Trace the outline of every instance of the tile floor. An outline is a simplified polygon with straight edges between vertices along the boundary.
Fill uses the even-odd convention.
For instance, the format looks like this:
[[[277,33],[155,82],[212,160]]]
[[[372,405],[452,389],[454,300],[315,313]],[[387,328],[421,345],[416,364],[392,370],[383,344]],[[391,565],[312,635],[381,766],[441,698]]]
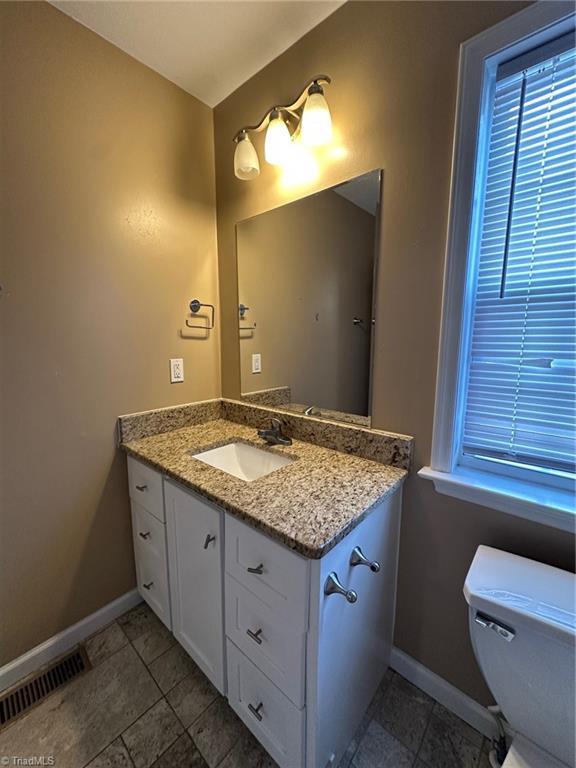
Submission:
[[[143,603],[85,642],[94,668],[53,695],[0,733],[0,765],[18,765],[12,758],[53,757],[56,768],[230,768],[274,768],[275,764],[154,614]],[[339,768],[489,768],[486,739],[406,680],[389,669],[341,763]]]

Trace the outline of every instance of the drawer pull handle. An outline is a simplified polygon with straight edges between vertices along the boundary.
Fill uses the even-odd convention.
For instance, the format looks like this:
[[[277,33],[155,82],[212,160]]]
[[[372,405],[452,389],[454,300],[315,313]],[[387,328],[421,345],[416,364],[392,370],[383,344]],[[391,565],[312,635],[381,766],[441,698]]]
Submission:
[[[252,714],[256,717],[258,721],[262,721],[262,716],[260,713],[260,711],[263,706],[263,702],[261,702],[255,707],[249,703],[248,708]]]
[[[211,542],[215,541],[217,536],[208,534],[206,537],[203,548],[206,550]]]
[[[255,632],[251,631],[253,630],[247,629],[246,634],[258,644],[262,644],[262,639],[260,636],[262,632],[262,631],[261,627]]]
[[[143,492],[147,490],[148,488],[149,487],[145,484],[143,485],[137,485],[135,486],[138,491]]]
[[[248,572],[253,574],[262,575],[263,573],[264,567],[262,563],[255,567],[256,568],[248,567],[247,570]]]
[[[146,539],[150,538],[151,533],[150,534],[150,531],[144,533],[140,532],[139,531],[139,535],[141,538],[146,540]]]
[[[357,593],[353,590],[346,590],[340,582],[336,573],[332,571],[327,578],[324,587],[324,594],[328,596],[330,595],[337,594],[344,596],[348,603],[352,604],[357,601]]]
[[[380,570],[380,564],[376,561],[370,561],[364,554],[359,546],[356,546],[353,550],[350,557],[350,566],[357,566],[359,565],[368,566],[373,573],[378,573]]]
[[[152,587],[154,583],[152,580],[151,582],[143,584],[143,586],[146,590],[150,590]]]

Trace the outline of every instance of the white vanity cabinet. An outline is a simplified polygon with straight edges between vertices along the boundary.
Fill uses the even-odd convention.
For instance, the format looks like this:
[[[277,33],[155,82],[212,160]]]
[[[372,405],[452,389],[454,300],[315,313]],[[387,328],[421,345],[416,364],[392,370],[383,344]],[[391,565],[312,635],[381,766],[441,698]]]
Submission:
[[[328,768],[336,766],[354,735],[388,665],[393,635],[400,514],[400,491],[385,498],[350,534],[320,560],[307,560],[230,515],[226,515],[225,536],[227,666],[229,703],[282,768]],[[324,592],[335,576],[346,594]],[[359,547],[365,561],[353,552]]]
[[[220,692],[228,697],[229,703],[281,768],[335,768],[357,729],[389,663],[393,634],[401,500],[400,488],[387,496],[322,559],[306,558],[130,457],[129,473],[138,584],[142,595]]]
[[[225,693],[223,613],[223,512],[215,507],[169,481],[165,481],[165,504],[168,538],[168,555],[173,634],[219,691]]]

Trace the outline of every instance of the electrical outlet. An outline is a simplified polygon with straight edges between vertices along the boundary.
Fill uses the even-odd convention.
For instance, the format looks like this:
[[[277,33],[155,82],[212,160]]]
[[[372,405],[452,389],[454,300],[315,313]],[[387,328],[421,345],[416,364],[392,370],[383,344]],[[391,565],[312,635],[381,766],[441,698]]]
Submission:
[[[260,353],[252,355],[252,373],[254,374],[262,372],[261,355]]]
[[[182,357],[175,359],[170,359],[170,379],[171,383],[179,383],[184,382],[184,366]]]

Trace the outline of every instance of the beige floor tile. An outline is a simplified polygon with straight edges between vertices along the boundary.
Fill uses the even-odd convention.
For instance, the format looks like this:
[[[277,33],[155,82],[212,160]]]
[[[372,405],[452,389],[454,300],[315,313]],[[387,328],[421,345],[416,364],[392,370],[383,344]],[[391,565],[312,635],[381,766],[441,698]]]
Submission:
[[[165,694],[196,669],[196,665],[186,651],[178,644],[176,644],[149,665],[149,670],[161,689]]]
[[[95,666],[129,643],[128,639],[118,624],[113,623],[85,641],[85,645],[86,651],[92,665]]]
[[[218,696],[218,692],[197,666],[193,671],[170,690],[166,696],[168,701],[175,711],[185,728],[190,727],[195,720],[199,717]]]
[[[229,752],[235,744],[247,731],[245,727],[230,707],[224,698],[220,697],[200,716],[189,730],[190,735],[210,768],[215,768]]]
[[[361,742],[352,762],[353,768],[411,768],[415,760],[415,755],[376,722],[372,720]]]
[[[143,660],[148,665],[176,643],[175,639],[171,633],[152,611],[147,604],[143,602],[116,620]]]
[[[122,734],[122,738],[129,752],[135,768],[147,768],[174,743],[184,730],[182,725],[165,699],[162,699],[145,713]]]
[[[153,764],[152,768],[207,768],[207,765],[188,734],[184,734]]]
[[[122,732],[161,697],[160,691],[143,663],[131,646],[126,646],[84,675],[50,696],[41,705],[0,733],[0,756],[39,757],[54,757],[58,768],[80,768],[102,752]]]
[[[458,729],[454,729],[432,714],[418,757],[431,768],[476,768],[480,754],[480,745],[472,743],[462,736]]]
[[[89,764],[86,768],[133,768],[133,764],[130,758],[127,750],[121,738],[119,737],[94,759]]]
[[[277,764],[255,738],[248,730],[237,742],[217,768],[278,768]]]

